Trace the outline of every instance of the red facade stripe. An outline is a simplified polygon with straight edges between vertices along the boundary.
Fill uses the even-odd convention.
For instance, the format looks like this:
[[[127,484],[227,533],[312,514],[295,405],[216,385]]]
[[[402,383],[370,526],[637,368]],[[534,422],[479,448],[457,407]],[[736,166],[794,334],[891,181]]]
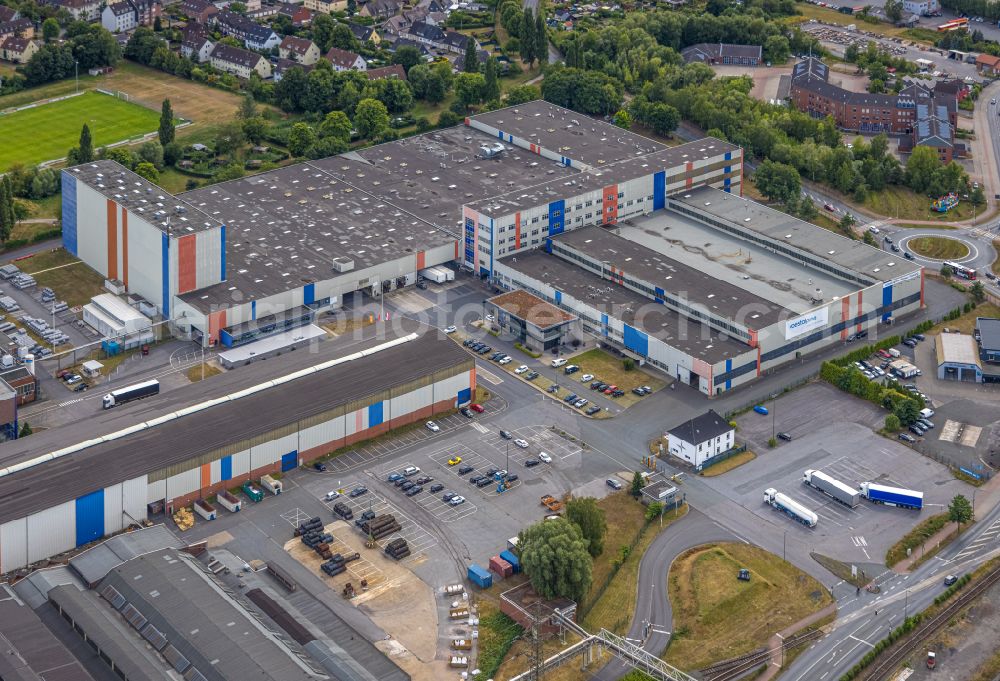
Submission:
[[[858,293],[857,310],[857,314],[860,319],[862,313],[862,309],[863,291],[859,290]],[[856,327],[856,333],[860,333],[862,330],[862,324],[858,323]]]
[[[425,251],[418,251],[416,257],[416,267],[418,271],[426,268],[425,259]]]
[[[227,310],[220,310],[209,315],[209,340],[211,345],[217,344],[219,340],[220,331],[227,326]]]
[[[127,290],[129,283],[129,263],[128,259],[129,253],[127,209],[122,208],[122,280]]]
[[[117,216],[118,206],[113,200],[107,199],[106,204],[107,254],[107,270],[109,279],[118,279],[118,271],[117,262],[118,258],[117,247]]]
[[[196,235],[186,235],[178,239],[178,292],[182,294],[194,290],[196,286]]]
[[[515,215],[515,248],[520,250],[521,246],[521,221],[520,214],[518,211]]]

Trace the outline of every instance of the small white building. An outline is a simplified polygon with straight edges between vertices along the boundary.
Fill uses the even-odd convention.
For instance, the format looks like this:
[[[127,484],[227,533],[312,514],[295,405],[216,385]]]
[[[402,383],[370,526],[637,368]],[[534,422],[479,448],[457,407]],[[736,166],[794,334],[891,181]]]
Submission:
[[[715,411],[710,409],[705,413],[668,431],[668,450],[671,455],[699,467],[707,460],[733,448],[735,443],[735,429]]]
[[[89,303],[83,306],[83,320],[105,338],[124,340],[128,337],[140,337],[145,339],[140,342],[147,342],[152,340],[152,323],[150,319],[114,295],[108,293],[94,296]]]
[[[101,362],[94,360],[89,360],[82,363],[81,368],[83,374],[89,378],[99,377],[104,366]]]
[[[101,23],[104,28],[113,33],[119,33],[129,31],[135,28],[138,24],[138,17],[135,8],[128,2],[123,1],[121,2],[111,3],[104,7],[101,16]]]

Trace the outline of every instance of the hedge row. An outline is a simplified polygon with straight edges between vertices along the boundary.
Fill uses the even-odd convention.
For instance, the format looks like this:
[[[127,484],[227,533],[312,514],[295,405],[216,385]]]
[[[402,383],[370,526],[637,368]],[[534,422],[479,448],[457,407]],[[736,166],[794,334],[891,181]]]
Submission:
[[[820,378],[844,391],[872,402],[888,410],[897,416],[902,424],[909,425],[919,418],[919,412],[926,406],[921,396],[902,391],[898,381],[892,380],[884,385],[869,379],[854,366],[839,366],[833,362],[824,362],[821,367]],[[850,357],[857,353],[851,353]]]
[[[922,621],[923,617],[922,613],[918,613],[912,617],[907,618],[902,624],[891,632],[886,638],[881,640],[856,664],[847,672],[841,676],[839,681],[852,681],[884,651],[901,638],[915,629],[918,624]]]

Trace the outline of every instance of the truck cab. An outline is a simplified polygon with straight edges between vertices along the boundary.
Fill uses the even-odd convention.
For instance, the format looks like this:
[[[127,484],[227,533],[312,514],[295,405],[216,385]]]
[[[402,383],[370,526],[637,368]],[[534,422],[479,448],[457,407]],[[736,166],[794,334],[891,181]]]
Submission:
[[[102,405],[103,409],[109,409],[115,406],[115,401],[113,395],[109,393],[103,396],[102,401]]]

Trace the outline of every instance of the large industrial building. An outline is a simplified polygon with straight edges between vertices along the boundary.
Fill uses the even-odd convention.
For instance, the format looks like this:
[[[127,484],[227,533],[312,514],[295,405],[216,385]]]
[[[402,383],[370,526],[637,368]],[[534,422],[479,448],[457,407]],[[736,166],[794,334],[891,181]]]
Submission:
[[[577,315],[582,331],[712,396],[741,385],[784,363],[919,309],[923,303],[923,271],[919,265],[727,192],[705,187],[668,197],[666,210],[603,227],[593,226],[547,238],[544,248],[496,262],[496,282],[505,289],[524,289]]]
[[[84,164],[62,171],[64,247],[108,279],[121,281],[127,291],[150,301],[179,334],[210,344],[232,346],[307,323],[320,307],[341,305],[344,296],[359,290],[376,293],[415,283],[420,269],[447,263],[467,266],[482,277],[492,277],[497,258],[541,246],[546,238],[589,225],[609,224],[664,208],[667,195],[706,185],[739,193],[743,174],[740,147],[710,138],[670,148],[655,141],[544,102],[533,102],[467,118],[465,124],[333,157],[303,163],[174,196],[110,160]]]
[[[336,341],[320,344],[318,352],[294,353],[229,372],[197,386],[169,392],[112,410],[83,422],[48,430],[5,444],[0,455],[0,572],[7,572],[88,543],[148,519],[150,505],[169,511],[265,474],[290,470],[319,456],[470,401],[476,389],[475,361],[453,342],[432,332],[414,333],[387,341],[370,338],[347,347]]]

